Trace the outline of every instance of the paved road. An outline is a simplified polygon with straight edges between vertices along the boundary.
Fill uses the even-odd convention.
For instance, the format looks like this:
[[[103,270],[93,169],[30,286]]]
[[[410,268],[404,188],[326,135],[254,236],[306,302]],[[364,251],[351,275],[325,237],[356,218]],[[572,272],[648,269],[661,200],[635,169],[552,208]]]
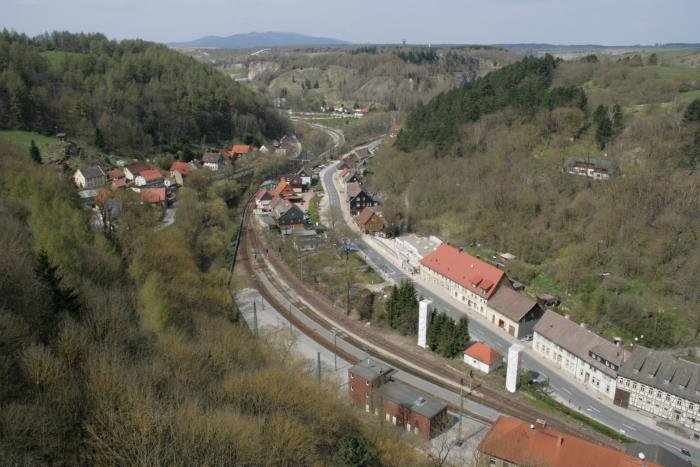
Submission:
[[[661,445],[675,453],[679,452],[681,447],[687,447],[691,452],[693,460],[700,458],[700,449],[697,443],[690,440],[685,440],[657,429],[650,418],[647,423],[639,422],[636,417],[630,417],[583,391],[573,382],[561,376],[552,368],[524,352],[522,362],[524,367],[549,377],[549,385],[559,400],[570,405],[594,419],[638,441]],[[470,334],[492,346],[505,354],[513,341],[502,332],[493,328],[470,314]],[[397,282],[413,279],[362,239],[358,239],[357,247],[379,268],[381,273]],[[456,304],[445,300],[420,284],[415,282],[417,291],[424,297],[433,301],[434,306],[455,318],[459,318],[465,314]],[[333,176],[336,170],[334,164],[321,173],[323,185],[329,200],[329,206],[340,206],[340,196],[333,182]]]

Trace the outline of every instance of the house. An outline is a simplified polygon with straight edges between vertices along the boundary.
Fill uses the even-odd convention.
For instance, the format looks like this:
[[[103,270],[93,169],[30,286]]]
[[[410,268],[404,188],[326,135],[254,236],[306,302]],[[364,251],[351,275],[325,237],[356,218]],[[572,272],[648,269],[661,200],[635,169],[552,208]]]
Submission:
[[[255,194],[256,208],[262,210],[269,210],[270,203],[273,198],[273,193],[269,190],[262,188]]]
[[[532,348],[547,360],[567,372],[586,389],[612,400],[615,396],[617,376],[621,365],[629,358],[629,354],[619,345],[606,340],[586,328],[583,324],[579,325],[573,321],[553,311],[547,310],[534,328]]]
[[[108,180],[110,181],[119,180],[125,178],[125,175],[123,170],[116,168],[115,169],[109,170],[106,174]]]
[[[488,374],[502,366],[503,358],[499,353],[487,345],[481,342],[475,342],[464,351],[464,363],[484,373]]]
[[[270,215],[275,221],[278,227],[283,234],[289,234],[294,229],[303,229],[305,224],[304,221],[304,214],[298,207],[287,200],[280,197],[275,197],[270,203]]]
[[[354,152],[355,160],[358,162],[363,162],[370,158],[371,156],[372,155],[367,147],[363,147],[363,148],[356,149]]]
[[[162,175],[159,170],[153,169],[150,169],[141,171],[134,181],[135,185],[140,187],[145,186],[152,186],[161,185],[164,183],[164,179]]]
[[[565,165],[563,169],[566,173],[588,177],[597,180],[606,180],[611,177],[619,175],[619,168],[613,161],[607,160],[588,158],[583,159],[575,159],[571,160]]]
[[[614,403],[625,408],[633,408],[670,421],[691,431],[696,440],[700,437],[700,365],[687,361],[677,359],[666,353],[636,346],[630,357],[621,364],[618,372]]]
[[[202,162],[203,166],[213,171],[218,171],[222,169],[224,165],[224,159],[222,155],[218,153],[205,153],[202,157]]]
[[[386,226],[384,219],[370,207],[365,207],[355,219],[361,231],[366,234],[371,234],[383,231]]]
[[[347,200],[350,206],[350,211],[353,216],[356,215],[366,207],[373,207],[379,204],[368,194],[364,191],[362,189],[358,183],[349,183],[346,188]]]
[[[142,188],[140,192],[141,198],[142,203],[151,204],[165,204],[166,200],[166,187],[159,187],[157,188]]]
[[[304,191],[308,190],[311,186],[313,181],[313,174],[307,167],[303,167],[295,174],[301,178],[301,182],[303,186]]]
[[[297,194],[293,188],[285,178],[281,178],[273,190],[273,196],[284,198],[290,198],[295,196]]]
[[[442,244],[442,240],[434,236],[426,237],[418,236],[414,234],[397,237],[394,241],[394,247],[397,257],[401,260],[402,269],[406,270],[414,274],[419,272],[420,266],[420,261],[425,257],[433,252],[438,246]]]
[[[665,467],[688,467],[688,462],[662,446],[646,444],[637,442],[632,442],[625,445],[625,451],[628,455],[642,459],[662,465]]]
[[[500,416],[479,444],[478,451],[486,459],[486,465],[501,467],[527,466],[568,467],[661,467],[661,465],[629,455],[623,452],[587,441],[583,439],[547,428],[545,420],[537,420],[533,425],[507,416]]]
[[[492,296],[487,302],[487,318],[492,324],[505,331],[512,336],[519,338],[533,334],[534,327],[538,321],[544,314],[543,308],[535,301],[518,292],[506,284],[498,288]]]
[[[432,253],[421,260],[420,265],[420,273],[423,280],[440,286],[447,290],[455,299],[460,301],[470,309],[487,317],[487,302],[503,282],[508,281],[503,271],[447,243],[442,243]]]
[[[304,184],[301,176],[296,174],[295,174],[291,176],[289,180],[289,184],[297,195],[304,191]]]
[[[84,189],[86,190],[78,191],[78,195],[85,207],[89,207],[90,208],[94,207],[97,198],[99,193],[98,190],[92,189]]]
[[[174,172],[178,172],[182,177],[187,177],[192,173],[193,167],[189,163],[178,161],[172,163],[170,170],[170,175],[174,177]]]
[[[153,169],[149,165],[142,162],[134,162],[136,163],[129,164],[124,170],[125,177],[129,182],[133,182],[138,175],[143,171]]]
[[[402,128],[401,125],[395,124],[394,124],[390,127],[389,136],[391,138],[396,138],[400,132]]]
[[[106,176],[102,169],[99,165],[95,165],[77,169],[73,176],[73,180],[77,187],[83,189],[89,189],[104,185],[107,181]]]
[[[369,358],[360,361],[348,370],[348,393],[350,398],[356,406],[369,413],[384,417],[386,421],[421,436],[427,440],[443,428],[447,420],[447,406],[404,384],[390,379],[395,372],[393,368]]]
[[[111,189],[114,190],[120,189],[122,188],[126,188],[127,184],[125,179],[121,178],[123,179],[114,180],[111,184]]]
[[[234,144],[230,152],[234,158],[242,156],[245,156],[251,153],[253,153],[253,149],[250,145],[240,144]]]

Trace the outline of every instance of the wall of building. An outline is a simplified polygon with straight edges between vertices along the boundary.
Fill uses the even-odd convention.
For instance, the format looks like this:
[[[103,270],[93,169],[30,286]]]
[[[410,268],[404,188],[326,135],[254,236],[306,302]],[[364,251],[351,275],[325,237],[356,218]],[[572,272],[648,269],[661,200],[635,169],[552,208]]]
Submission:
[[[576,380],[582,383],[586,389],[604,396],[611,400],[614,399],[616,384],[616,378],[605,373],[536,332],[533,334],[533,349],[545,358],[567,372]]]
[[[659,417],[670,420],[690,429],[695,433],[700,433],[700,420],[699,405],[688,400],[671,394],[659,389],[622,377],[618,377],[617,382],[617,388],[629,392],[629,407],[633,407]]]
[[[415,433],[427,440],[431,439],[431,420],[406,408],[400,406],[389,400],[385,399],[383,402],[383,415],[386,421],[395,425],[403,427],[408,431]]]
[[[487,300],[483,297],[478,295],[427,267],[421,264],[420,270],[422,279],[442,287],[448,291],[454,298],[460,301],[471,310],[486,316],[487,304]]]
[[[490,366],[486,364],[467,355],[464,355],[464,362],[474,368],[484,373],[489,373],[495,370],[501,366],[503,362],[495,362]]]
[[[487,320],[495,326],[500,328],[512,336],[519,338],[523,335],[521,332],[519,323],[512,320],[498,311],[492,308],[487,306]]]

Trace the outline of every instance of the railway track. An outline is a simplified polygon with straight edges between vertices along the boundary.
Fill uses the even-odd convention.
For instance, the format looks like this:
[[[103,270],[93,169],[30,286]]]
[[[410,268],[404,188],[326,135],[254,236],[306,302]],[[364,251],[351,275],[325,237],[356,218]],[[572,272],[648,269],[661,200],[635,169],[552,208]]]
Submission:
[[[263,255],[262,251],[272,251],[261,236],[257,235],[253,226],[252,210],[248,208],[246,216],[237,264],[256,282],[259,292],[281,314],[302,332],[330,350],[334,350],[333,344],[291,313],[264,284],[260,279],[263,275],[279,294],[322,328],[344,330],[344,341],[364,350],[368,354],[383,360],[400,370],[413,374],[442,388],[458,394],[460,390],[460,382],[464,375],[457,371],[442,367],[423,357],[381,337],[358,322],[345,316],[344,312],[298,279],[277,254]],[[508,415],[528,421],[544,418],[550,427],[611,447],[619,447],[616,443],[599,433],[581,428],[530,407],[498,391],[482,386],[475,392],[464,392],[464,397],[480,404],[488,406]],[[347,352],[337,349],[338,356],[354,364],[358,359]],[[466,414],[482,421],[491,422],[476,414]],[[450,406],[452,410],[459,411],[457,407]],[[404,361],[410,362],[414,365],[407,365]]]

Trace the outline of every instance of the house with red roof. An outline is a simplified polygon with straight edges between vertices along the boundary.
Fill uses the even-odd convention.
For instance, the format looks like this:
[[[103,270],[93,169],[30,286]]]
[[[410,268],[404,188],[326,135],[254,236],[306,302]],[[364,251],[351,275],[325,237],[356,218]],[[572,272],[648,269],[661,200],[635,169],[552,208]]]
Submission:
[[[248,155],[248,154],[253,152],[254,150],[251,145],[239,144],[234,144],[230,152],[234,158],[236,157]]]
[[[135,181],[135,186],[150,186],[162,184],[164,179],[162,175],[159,170],[150,168],[152,169],[143,170],[136,176]]]
[[[453,298],[460,301],[468,308],[485,316],[487,315],[487,302],[495,292],[507,279],[503,271],[447,243],[443,243],[430,254],[421,260],[420,270],[421,278],[426,281],[440,286],[447,290]]]
[[[266,211],[270,211],[270,204],[274,196],[273,191],[263,188],[261,188],[255,195],[256,208]]]
[[[149,204],[157,204],[166,202],[166,187],[160,187],[158,188],[143,188],[140,193],[141,197],[141,202]]]
[[[482,372],[487,374],[497,369],[502,365],[503,357],[491,347],[481,342],[475,342],[464,351],[464,362],[468,365]]]
[[[288,198],[295,197],[296,193],[293,188],[285,178],[281,178],[277,185],[273,191],[273,196],[277,196],[283,198]]]

